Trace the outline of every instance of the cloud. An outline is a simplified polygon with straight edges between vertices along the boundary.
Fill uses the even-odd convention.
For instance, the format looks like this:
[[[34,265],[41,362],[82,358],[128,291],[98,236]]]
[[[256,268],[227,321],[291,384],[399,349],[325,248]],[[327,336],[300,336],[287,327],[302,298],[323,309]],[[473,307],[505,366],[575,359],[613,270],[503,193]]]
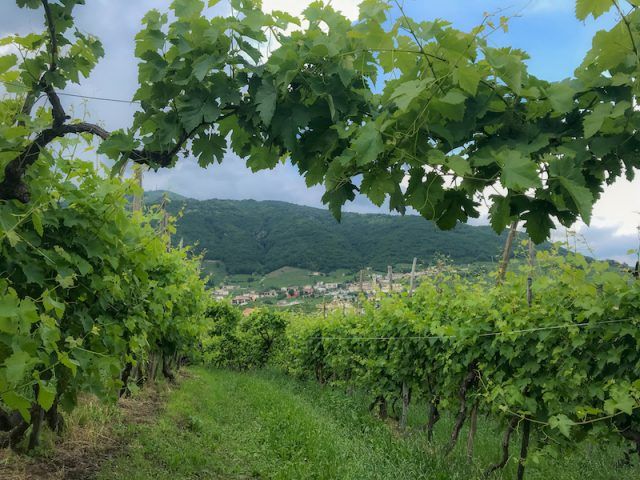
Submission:
[[[275,10],[284,11],[296,15],[300,15],[303,10],[314,0],[297,0],[292,2],[291,0],[263,0],[263,10],[269,12]],[[348,18],[352,20],[357,20],[359,12],[358,5],[362,0],[338,0],[336,1],[328,2],[336,10],[340,12]]]

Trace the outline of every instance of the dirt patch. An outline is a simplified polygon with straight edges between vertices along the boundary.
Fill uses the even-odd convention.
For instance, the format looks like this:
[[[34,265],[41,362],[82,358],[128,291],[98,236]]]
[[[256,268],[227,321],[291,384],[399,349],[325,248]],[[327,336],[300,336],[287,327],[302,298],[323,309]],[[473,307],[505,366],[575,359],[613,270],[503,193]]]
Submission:
[[[133,397],[120,399],[115,405],[106,405],[89,396],[81,398],[77,409],[70,415],[66,417],[67,427],[61,438],[49,431],[43,435],[42,446],[38,452],[32,456],[17,454],[9,450],[0,450],[0,479],[5,480],[86,480],[92,478],[106,462],[123,452],[127,447],[132,434],[131,429],[137,426],[147,424],[156,419],[165,402],[167,396],[188,374],[180,372],[177,384],[158,383],[144,388]]]

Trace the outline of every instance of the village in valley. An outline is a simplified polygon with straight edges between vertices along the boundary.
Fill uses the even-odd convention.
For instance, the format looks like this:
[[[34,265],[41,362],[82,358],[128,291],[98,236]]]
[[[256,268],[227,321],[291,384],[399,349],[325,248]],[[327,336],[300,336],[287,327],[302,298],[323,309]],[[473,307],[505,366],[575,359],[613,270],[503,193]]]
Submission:
[[[221,284],[211,291],[216,300],[225,300],[249,314],[254,308],[266,305],[285,309],[318,310],[327,312],[354,308],[363,298],[371,298],[381,293],[386,294],[408,292],[418,285],[422,277],[435,275],[443,269],[444,263],[440,262],[432,266],[421,266],[418,270],[415,259],[410,271],[394,272],[393,267],[389,266],[386,273],[372,271],[371,269],[365,269],[349,274],[342,274],[343,279],[339,280],[334,276],[329,276],[321,272],[310,272],[310,279],[315,280],[304,284],[293,284],[279,287],[265,288],[260,281],[257,286],[248,287],[230,282]]]

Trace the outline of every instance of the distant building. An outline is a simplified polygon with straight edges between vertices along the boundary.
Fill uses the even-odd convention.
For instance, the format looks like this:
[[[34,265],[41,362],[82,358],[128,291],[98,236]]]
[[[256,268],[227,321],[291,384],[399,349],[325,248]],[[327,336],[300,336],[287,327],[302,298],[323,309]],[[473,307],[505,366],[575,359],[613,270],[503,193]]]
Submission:
[[[239,295],[234,297],[233,296],[232,301],[231,300],[232,305],[240,306],[247,305],[253,299],[249,296],[245,295]]]

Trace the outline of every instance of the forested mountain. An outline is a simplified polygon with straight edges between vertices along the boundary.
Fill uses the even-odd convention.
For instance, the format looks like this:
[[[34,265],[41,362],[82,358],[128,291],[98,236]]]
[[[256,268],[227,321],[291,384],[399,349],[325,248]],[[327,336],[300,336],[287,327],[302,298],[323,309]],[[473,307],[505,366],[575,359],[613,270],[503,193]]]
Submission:
[[[223,261],[229,273],[266,273],[284,266],[291,266],[327,272],[340,268],[356,269],[367,267],[383,270],[389,265],[408,263],[416,256],[423,262],[430,262],[436,254],[449,255],[454,262],[464,263],[497,259],[505,240],[493,232],[490,227],[461,225],[450,231],[439,231],[434,224],[418,216],[408,215],[403,217],[381,214],[344,213],[340,224],[326,210],[277,201],[231,200],[192,200],[170,193],[169,211],[174,214],[182,210],[174,240],[198,245],[199,250],[205,249],[207,259]],[[162,192],[148,192],[146,203],[158,202]]]

